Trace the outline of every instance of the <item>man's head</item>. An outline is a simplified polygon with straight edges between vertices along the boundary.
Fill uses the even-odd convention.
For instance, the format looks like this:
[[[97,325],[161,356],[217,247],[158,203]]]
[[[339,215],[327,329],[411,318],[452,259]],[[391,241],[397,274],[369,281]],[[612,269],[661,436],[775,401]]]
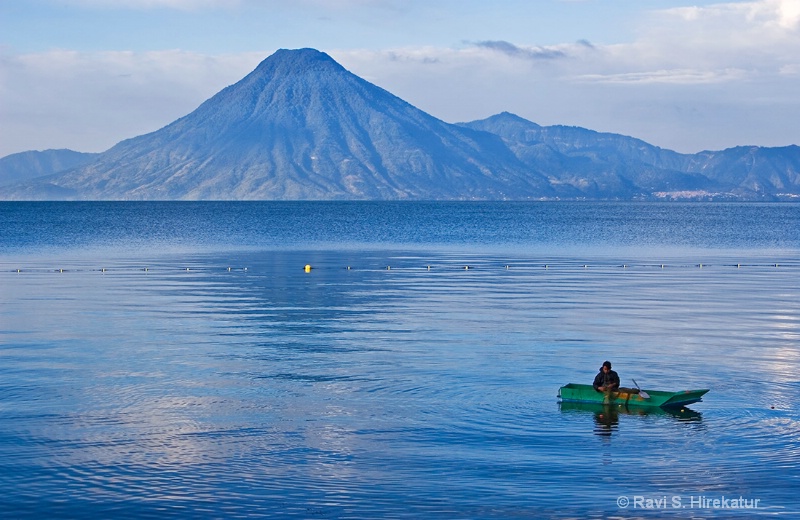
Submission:
[[[604,361],[601,368],[602,371],[607,372],[611,369],[611,365],[610,361]]]

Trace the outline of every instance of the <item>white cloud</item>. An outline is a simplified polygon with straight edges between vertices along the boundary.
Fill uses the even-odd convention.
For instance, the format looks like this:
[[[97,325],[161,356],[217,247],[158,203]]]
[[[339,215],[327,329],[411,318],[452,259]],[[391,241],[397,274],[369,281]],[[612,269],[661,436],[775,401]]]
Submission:
[[[0,127],[0,156],[23,150],[67,147],[81,151],[103,151],[122,139],[153,131],[188,113],[217,91],[243,77],[264,57],[264,53],[212,56],[178,51],[81,53],[72,51],[56,50],[48,52],[18,55],[0,54],[0,100],[0,118],[6,123]]]
[[[779,6],[779,23],[782,27],[790,29],[797,29],[800,24],[800,3],[796,0],[783,0],[778,2]]]
[[[683,48],[692,47],[703,53],[722,50],[729,52],[775,50],[776,46],[788,44],[797,45],[800,27],[800,0],[760,0],[751,2],[725,3],[715,4],[703,7],[682,7],[655,12],[651,23],[642,35],[642,40],[669,41]]]
[[[690,85],[697,84],[721,83],[740,80],[748,76],[746,71],[739,69],[707,70],[681,69],[671,69],[669,70],[657,70],[642,72],[634,72],[614,74],[591,74],[574,76],[574,79],[595,82],[623,84],[653,84],[657,83]]]
[[[783,75],[792,76],[800,75],[800,63],[791,63],[793,64],[788,64],[781,67],[779,72]]]

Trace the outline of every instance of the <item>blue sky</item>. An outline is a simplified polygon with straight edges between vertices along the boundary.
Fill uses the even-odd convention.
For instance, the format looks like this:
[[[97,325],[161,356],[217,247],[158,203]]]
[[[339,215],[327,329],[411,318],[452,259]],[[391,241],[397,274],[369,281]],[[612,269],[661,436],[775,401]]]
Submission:
[[[564,124],[635,136],[662,147],[689,152],[748,144],[776,147],[800,142],[800,0],[705,1],[619,0],[291,0],[0,0],[0,156],[31,149],[68,148],[83,151],[103,151],[120,140],[158,129],[189,112],[220,89],[237,81],[278,48],[313,47],[327,52],[348,69],[449,123],[479,119],[506,110],[543,125]]]

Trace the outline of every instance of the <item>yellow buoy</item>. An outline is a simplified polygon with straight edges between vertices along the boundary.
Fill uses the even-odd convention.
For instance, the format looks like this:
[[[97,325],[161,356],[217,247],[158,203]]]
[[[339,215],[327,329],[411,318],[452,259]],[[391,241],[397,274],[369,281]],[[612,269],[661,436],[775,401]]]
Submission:
[[[304,267],[304,271],[308,273],[309,272],[312,270],[312,266],[310,264],[306,264]]]

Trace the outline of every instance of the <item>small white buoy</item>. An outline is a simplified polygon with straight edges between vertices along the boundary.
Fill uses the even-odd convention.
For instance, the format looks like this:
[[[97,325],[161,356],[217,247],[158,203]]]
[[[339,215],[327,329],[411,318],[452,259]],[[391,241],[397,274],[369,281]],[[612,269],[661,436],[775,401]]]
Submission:
[[[386,270],[391,270],[391,268],[392,267],[388,266],[387,265]]]
[[[510,269],[510,266],[509,265],[505,265],[505,269],[508,270]]]
[[[228,267],[227,270],[229,273],[231,271],[231,267]]]
[[[468,265],[464,267],[465,270],[469,270],[470,268]]]
[[[428,272],[429,271],[431,270],[431,266],[429,264],[427,267]]]

